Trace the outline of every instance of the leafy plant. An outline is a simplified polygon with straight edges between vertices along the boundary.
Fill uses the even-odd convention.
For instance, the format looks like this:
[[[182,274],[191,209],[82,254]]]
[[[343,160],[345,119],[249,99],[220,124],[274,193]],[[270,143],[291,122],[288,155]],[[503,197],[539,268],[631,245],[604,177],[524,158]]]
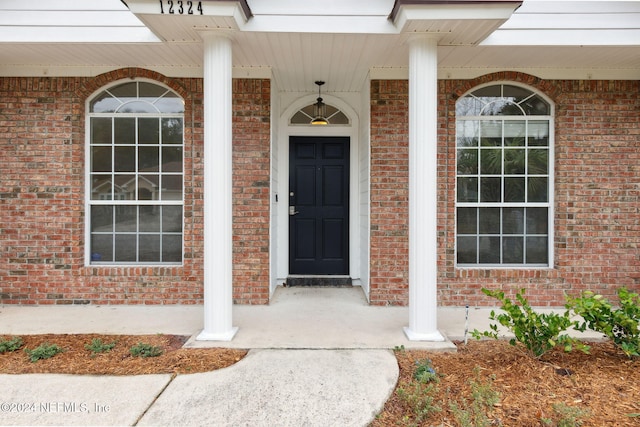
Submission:
[[[64,351],[62,348],[55,344],[44,343],[32,350],[25,348],[25,351],[29,357],[29,359],[32,363],[42,359],[47,359],[52,357]]]
[[[465,427],[484,427],[496,424],[495,420],[491,420],[488,414],[493,406],[499,403],[500,399],[500,393],[493,389],[492,383],[495,378],[494,374],[485,381],[481,381],[479,373],[479,367],[474,368],[475,379],[469,381],[472,394],[470,402],[463,398],[461,406],[456,401],[449,404],[450,409],[459,425]]]
[[[85,349],[91,351],[93,357],[99,353],[103,353],[111,351],[115,347],[116,343],[114,342],[109,343],[105,343],[99,338],[94,338],[90,344],[85,344]]]
[[[10,339],[0,339],[0,354],[7,352],[11,352],[16,351],[22,347],[23,341],[21,337],[17,336]]]
[[[435,370],[432,366],[432,361],[428,358],[421,361],[416,361],[417,368],[414,373],[414,379],[421,383],[435,382],[439,382],[439,377]]]
[[[567,307],[585,320],[576,326],[576,330],[583,331],[587,328],[602,333],[612,340],[627,356],[640,356],[640,298],[638,294],[629,292],[625,287],[616,291],[620,301],[620,306],[616,308],[605,298],[590,291],[584,291],[580,297],[567,297]]]
[[[516,295],[516,303],[505,297],[504,291],[492,290],[483,288],[482,292],[486,295],[495,298],[501,302],[501,308],[505,313],[497,314],[492,310],[489,317],[491,321],[496,321],[515,335],[509,342],[515,346],[517,342],[523,344],[530,354],[538,358],[559,345],[563,346],[566,351],[570,351],[575,347],[587,353],[589,348],[578,340],[562,333],[572,326],[576,326],[577,322],[571,320],[568,310],[564,314],[552,313],[537,313],[532,309],[524,295],[525,290],[521,289]],[[484,337],[498,339],[498,324],[490,324],[491,331],[480,332],[476,329],[471,334],[477,339]]]
[[[408,389],[401,387],[397,389],[397,396],[409,407],[412,417],[404,417],[405,424],[411,420],[414,422],[409,425],[419,425],[433,414],[441,411],[440,407],[434,403],[434,396],[437,392],[437,384],[425,384],[418,382],[414,382],[409,385]]]
[[[578,427],[582,425],[584,420],[582,420],[590,415],[590,410],[569,406],[563,403],[553,404],[553,410],[554,414],[552,418],[542,418],[541,421],[543,425],[559,427]]]
[[[155,357],[159,356],[163,354],[163,350],[158,346],[153,346],[147,343],[138,343],[130,348],[130,355],[137,357]]]

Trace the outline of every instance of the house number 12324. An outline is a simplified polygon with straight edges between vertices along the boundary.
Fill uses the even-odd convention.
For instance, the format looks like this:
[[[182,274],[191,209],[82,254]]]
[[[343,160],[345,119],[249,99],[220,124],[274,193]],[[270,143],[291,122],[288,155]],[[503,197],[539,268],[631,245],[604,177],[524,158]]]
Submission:
[[[190,15],[197,14],[203,15],[203,10],[201,1],[197,1],[167,0],[160,0],[160,8],[161,14],[177,14],[181,15],[186,14]]]

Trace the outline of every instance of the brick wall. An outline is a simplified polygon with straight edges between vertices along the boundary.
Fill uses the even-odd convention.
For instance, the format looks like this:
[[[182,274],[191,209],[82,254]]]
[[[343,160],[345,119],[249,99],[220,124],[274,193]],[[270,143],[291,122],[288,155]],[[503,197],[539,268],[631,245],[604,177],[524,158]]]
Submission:
[[[371,147],[370,230],[370,303],[376,305],[406,305],[408,301],[408,172],[408,81],[391,80],[393,81],[372,81],[371,86]]]
[[[438,199],[439,272],[438,295],[440,305],[494,305],[480,291],[481,287],[500,288],[512,296],[516,289],[527,288],[527,296],[532,304],[542,306],[563,305],[565,293],[575,294],[587,288],[612,297],[621,285],[640,292],[640,86],[639,81],[545,81],[522,73],[504,72],[466,81],[447,80],[439,82]],[[494,82],[510,81],[524,83],[550,97],[556,105],[555,128],[555,210],[554,269],[455,269],[455,101],[476,85]],[[406,163],[408,132],[408,94],[406,82],[374,81],[371,86],[372,143],[371,224],[371,299],[374,304],[406,303],[406,294],[396,293],[406,287],[408,247],[406,224],[407,206],[407,180]],[[391,164],[385,165],[384,158],[394,159]]]
[[[39,304],[193,304],[202,302],[202,156],[203,152],[202,105],[202,79],[171,79],[151,71],[133,68],[113,71],[93,78],[0,78],[0,166],[0,303]],[[130,78],[148,78],[169,86],[185,99],[184,168],[185,192],[184,245],[184,265],[176,267],[84,267],[85,100],[108,83]],[[237,181],[233,195],[240,194],[234,208],[234,294],[242,302],[266,302],[264,289],[268,289],[268,259],[267,246],[258,236],[268,236],[266,220],[261,215],[253,216],[259,206],[267,206],[264,216],[268,219],[268,179],[269,122],[269,81],[234,81],[234,177]],[[258,95],[260,102],[247,102],[250,97]],[[244,189],[244,185],[251,186],[255,191]]]
[[[77,271],[83,251],[81,244],[82,232],[82,168],[77,166],[83,161],[84,151],[73,143],[79,131],[78,121],[79,111],[74,91],[81,82],[77,79],[37,79],[1,78],[0,83],[0,152],[2,156],[0,164],[0,301],[25,303],[54,302],[74,286],[71,271]]]
[[[0,303],[45,304],[193,304],[202,302],[202,79],[170,79],[148,70],[122,69],[92,78],[0,78],[0,288]],[[534,305],[560,305],[564,294],[590,288],[611,296],[618,285],[640,290],[640,106],[638,81],[545,81],[520,73],[498,73],[467,81],[439,81],[438,197],[439,237],[439,303],[443,305],[492,305],[480,292],[481,287],[501,288],[509,292],[525,286]],[[178,267],[84,267],[84,172],[85,158],[84,111],[86,98],[106,84],[130,77],[145,77],[168,85],[185,98],[185,265]],[[455,219],[455,100],[477,85],[494,81],[514,81],[524,83],[552,98],[556,106],[555,135],[555,256],[553,269],[456,269],[454,265]],[[377,305],[405,305],[408,300],[408,85],[406,81],[372,81],[371,86],[371,303]],[[239,303],[264,303],[268,302],[270,91],[269,80],[234,80],[233,101],[234,215],[234,300]]]
[[[234,201],[233,216],[233,252],[234,302],[244,304],[267,304],[269,300],[269,265],[270,171],[270,80],[233,80],[233,156],[234,160],[233,179],[233,197]]]

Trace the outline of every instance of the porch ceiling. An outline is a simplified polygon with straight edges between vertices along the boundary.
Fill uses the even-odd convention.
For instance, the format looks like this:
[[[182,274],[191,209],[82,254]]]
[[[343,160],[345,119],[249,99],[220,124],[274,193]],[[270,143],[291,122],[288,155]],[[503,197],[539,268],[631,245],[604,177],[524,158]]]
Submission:
[[[100,0],[100,10],[92,10],[90,15],[60,13],[49,20],[39,15],[38,20],[2,19],[4,5],[0,3],[0,76],[71,76],[96,75],[114,68],[136,66],[153,69],[170,76],[198,77],[202,75],[203,45],[196,33],[205,28],[232,29],[234,76],[239,77],[272,77],[280,91],[315,92],[314,80],[323,80],[327,83],[322,92],[354,92],[360,90],[368,75],[377,78],[405,78],[408,65],[407,37],[417,33],[438,34],[439,78],[468,78],[498,70],[517,70],[548,78],[640,78],[640,2],[527,1],[508,19],[502,8],[489,15],[454,19],[441,8],[425,17],[422,5],[408,5],[392,21],[387,18],[394,5],[394,0],[371,0],[368,10],[354,17],[356,2],[329,0],[323,3],[332,14],[319,10],[301,10],[298,2],[290,0],[247,0],[254,16],[248,20],[236,7],[235,2],[218,2],[231,8],[225,16],[206,16],[197,21],[141,12],[135,15],[120,2],[112,0]],[[135,0],[156,7],[158,1]],[[22,16],[13,7],[13,17]],[[30,1],[39,8],[45,3]],[[104,16],[111,16],[112,22],[105,22]],[[134,0],[128,2],[133,11]],[[59,4],[74,3],[70,0]]]

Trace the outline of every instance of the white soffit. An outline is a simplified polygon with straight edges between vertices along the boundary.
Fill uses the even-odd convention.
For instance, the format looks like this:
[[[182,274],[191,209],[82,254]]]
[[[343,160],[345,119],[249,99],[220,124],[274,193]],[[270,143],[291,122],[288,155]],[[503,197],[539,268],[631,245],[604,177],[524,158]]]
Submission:
[[[334,0],[311,1],[295,0],[248,0],[253,16],[242,28],[243,31],[274,33],[325,33],[358,34],[394,34],[398,32],[394,25],[388,20],[389,13],[393,8],[394,0],[378,0],[356,1]]]
[[[467,44],[483,38],[486,31],[500,17],[485,15],[461,14],[449,20],[442,10],[436,21],[410,4],[411,0],[400,0],[398,10],[405,8],[404,17],[387,18],[396,0],[325,0],[313,3],[299,0],[247,0],[253,16],[246,21],[246,11],[239,7],[239,1],[202,1],[204,13],[216,12],[218,16],[204,15],[196,21],[187,16],[161,16],[158,0],[125,0],[134,9],[136,4],[147,8],[137,9],[165,39],[158,38],[119,0],[0,0],[0,76],[92,76],[121,67],[143,67],[174,77],[202,77],[202,42],[197,34],[200,29],[232,29],[234,77],[272,78],[279,90],[294,92],[313,90],[313,80],[326,80],[323,92],[358,92],[367,78],[407,78],[408,54],[407,38],[414,34],[439,34],[438,65],[440,78],[473,78],[493,71],[510,70],[519,71],[550,79],[640,79],[640,37],[631,37],[629,31],[637,28],[640,1],[544,1],[528,0],[485,41],[478,44]],[[323,14],[328,20],[358,16],[365,22],[384,22],[387,30],[393,26],[393,33],[354,33],[356,26],[337,28],[335,32],[247,31],[244,27],[254,19],[280,17],[290,23],[305,14]],[[592,32],[621,31],[627,35],[615,45],[589,45],[587,36],[577,45],[563,45],[545,35],[547,31]],[[519,46],[513,42],[520,31],[534,31],[536,43],[524,41]],[[10,18],[5,18],[5,12],[17,12]],[[45,16],[56,11],[55,19]],[[482,22],[486,18],[492,23]]]
[[[504,23],[522,1],[498,0],[491,2],[470,1],[465,4],[452,4],[445,2],[414,4],[399,3],[396,13],[393,0],[371,0],[367,2],[328,0],[313,3],[288,0],[249,0],[246,4],[251,10],[243,10],[238,1],[194,1],[199,10],[189,15],[183,7],[179,12],[174,5],[178,3],[154,0],[127,0],[128,8],[156,34],[165,41],[178,42],[190,42],[199,40],[198,32],[206,30],[237,30],[256,33],[380,34],[423,33],[436,36],[442,45],[467,45],[476,44]],[[172,6],[171,13],[166,9],[169,2]],[[389,13],[394,9],[393,19],[389,19]]]
[[[487,46],[640,46],[640,1],[632,0],[623,1],[567,0],[548,1],[544,0],[525,0],[521,8],[516,11],[511,18],[480,44]]]
[[[87,43],[147,43],[161,41],[119,1],[87,0],[59,0],[53,1],[21,0],[17,1],[0,0],[0,41],[7,43],[76,43],[80,41]]]

